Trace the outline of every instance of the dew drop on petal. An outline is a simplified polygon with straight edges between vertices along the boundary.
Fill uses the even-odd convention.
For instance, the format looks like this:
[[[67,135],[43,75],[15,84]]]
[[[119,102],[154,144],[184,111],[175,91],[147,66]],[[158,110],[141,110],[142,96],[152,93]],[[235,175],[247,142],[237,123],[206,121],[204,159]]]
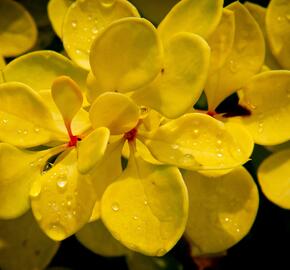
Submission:
[[[41,191],[41,183],[40,181],[37,181],[33,182],[33,183],[30,190],[30,196],[35,198],[38,197]]]
[[[217,157],[220,158],[224,157],[223,156],[223,154],[221,153],[217,153]]]
[[[233,60],[230,60],[230,69],[232,73],[236,73],[238,71],[238,67],[237,63]]]
[[[133,218],[134,220],[138,220],[138,216],[134,215],[136,216],[133,216]]]
[[[144,202],[145,205],[148,205],[148,201],[146,199]]]
[[[97,34],[99,31],[97,27],[93,27],[92,29],[92,33],[95,34]]]
[[[17,132],[18,134],[22,134],[22,130],[20,129],[18,129]]]
[[[37,134],[40,130],[40,128],[36,127],[35,126],[34,130]]]
[[[172,149],[177,150],[179,147],[179,145],[175,144],[173,144],[172,147]]]
[[[60,179],[62,180],[57,181],[57,185],[60,189],[64,189],[66,187],[67,183],[68,182],[64,179]]]
[[[77,49],[75,50],[76,54],[79,54],[77,55],[81,54],[81,51],[79,49]]]
[[[48,231],[50,236],[54,239],[58,240],[62,240],[66,235],[64,227],[61,224],[57,223],[52,223],[48,225]]]
[[[77,22],[76,21],[72,21],[71,24],[72,28],[76,28],[77,26]]]
[[[42,215],[41,214],[38,210],[34,210],[33,213],[36,220],[39,221],[42,219]]]
[[[119,204],[116,202],[115,201],[112,205],[112,210],[116,212],[119,211]]]

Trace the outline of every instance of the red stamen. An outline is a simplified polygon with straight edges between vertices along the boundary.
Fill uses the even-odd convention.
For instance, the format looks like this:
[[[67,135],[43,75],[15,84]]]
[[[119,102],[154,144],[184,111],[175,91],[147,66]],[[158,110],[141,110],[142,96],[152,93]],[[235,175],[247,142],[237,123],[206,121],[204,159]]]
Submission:
[[[124,134],[124,137],[127,141],[128,139],[128,142],[134,141],[137,135],[137,128],[134,128],[128,132]]]
[[[68,144],[69,147],[76,146],[76,145],[78,141],[78,137],[73,135],[71,137],[70,135],[70,140]]]
[[[218,114],[214,111],[208,111],[207,114],[212,117],[213,117]]]

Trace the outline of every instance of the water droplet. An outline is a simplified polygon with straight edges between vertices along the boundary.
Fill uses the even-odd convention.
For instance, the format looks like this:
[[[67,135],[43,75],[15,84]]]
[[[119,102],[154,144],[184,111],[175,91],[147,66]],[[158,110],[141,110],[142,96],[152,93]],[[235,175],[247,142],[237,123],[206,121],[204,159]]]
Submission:
[[[221,153],[217,153],[217,157],[220,158],[224,157],[223,156],[223,154]]]
[[[286,18],[290,23],[290,14],[288,14],[287,13]]]
[[[239,233],[240,231],[239,227],[238,229],[237,227],[236,232]]]
[[[183,157],[183,162],[185,163],[189,163],[189,164],[193,162],[194,160],[194,158],[191,154],[187,153],[189,154],[185,154]]]
[[[134,220],[138,220],[138,216],[134,215],[136,216],[133,216],[133,218]]]
[[[57,185],[60,189],[64,189],[66,187],[67,183],[68,182],[64,179],[59,179],[61,180],[57,181]]]
[[[92,20],[92,16],[90,14],[88,17],[89,22],[90,21]]]
[[[193,134],[194,132],[194,136],[198,136],[199,134],[199,130],[198,129],[194,129]]]
[[[258,124],[258,132],[261,133],[263,132],[264,126],[263,122],[261,121],[259,121]]]
[[[28,133],[27,129],[26,131],[25,129],[23,132],[24,135],[27,135]]]
[[[37,134],[40,130],[40,128],[36,127],[35,126],[34,130]]]
[[[76,215],[76,211],[74,211],[71,213],[75,216]]]
[[[34,167],[35,165],[35,163],[34,162],[30,162],[29,165],[30,167]]]
[[[112,205],[112,210],[116,212],[119,211],[119,204],[116,202],[115,201]]]
[[[231,220],[229,218],[225,218],[225,222],[229,222]]]
[[[36,218],[36,220],[40,221],[42,219],[42,215],[41,214],[38,210],[34,209],[33,213],[35,218]]]
[[[63,240],[65,238],[66,234],[64,227],[61,224],[57,223],[50,223],[52,224],[48,225],[48,232],[49,236],[55,240]]]
[[[222,143],[222,141],[221,140],[217,140],[217,145],[219,145],[219,147]]]
[[[137,230],[140,231],[141,231],[141,226],[137,226]]]
[[[41,183],[40,181],[37,181],[33,182],[33,183],[30,190],[30,196],[33,197],[38,197],[41,191]]]
[[[97,27],[93,27],[92,29],[92,33],[95,34],[96,34],[100,31],[99,30]]]
[[[156,256],[160,256],[159,257],[164,255],[166,252],[166,250],[162,248],[160,249],[156,252]]]
[[[20,129],[18,129],[17,132],[18,134],[22,134],[22,130]]]
[[[76,28],[77,26],[77,22],[76,21],[72,21],[71,24],[72,28]]]
[[[7,119],[3,119],[2,122],[3,124],[7,124],[8,122],[8,120]]]
[[[72,205],[72,201],[70,200],[67,201],[67,206],[70,208]]]
[[[76,54],[79,54],[77,55],[81,54],[81,51],[79,49],[77,49],[75,50]]]
[[[287,92],[287,98],[290,98],[290,89],[288,89]]]
[[[146,199],[144,202],[145,205],[148,205],[148,201]]]
[[[249,103],[250,109],[254,110],[258,107],[255,105],[250,103],[250,105]]]
[[[179,147],[179,145],[175,144],[173,144],[172,147],[172,149],[177,150]]]
[[[281,16],[278,16],[277,19],[277,21],[281,22],[283,19]]]
[[[101,4],[104,8],[108,8],[112,7],[115,1],[116,0],[102,0],[101,3]]]
[[[230,60],[230,69],[232,73],[236,73],[238,71],[238,67],[237,63],[233,60]]]

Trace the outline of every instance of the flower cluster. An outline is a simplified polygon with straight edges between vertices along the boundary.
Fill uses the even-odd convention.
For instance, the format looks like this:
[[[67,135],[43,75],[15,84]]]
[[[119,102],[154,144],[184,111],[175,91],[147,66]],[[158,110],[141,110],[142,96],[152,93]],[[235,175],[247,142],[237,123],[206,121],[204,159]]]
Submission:
[[[43,268],[54,255],[60,241],[74,234],[81,243],[96,253],[106,256],[132,256],[133,251],[150,256],[164,256],[184,234],[192,246],[192,255],[197,256],[223,252],[241,240],[249,231],[255,219],[259,202],[258,189],[251,175],[243,166],[251,157],[255,143],[270,147],[275,153],[265,160],[258,169],[259,184],[268,198],[283,208],[290,209],[289,161],[290,113],[290,19],[290,2],[286,0],[272,0],[267,9],[250,3],[243,5],[237,1],[223,8],[223,0],[184,0],[167,2],[177,2],[161,21],[159,13],[150,12],[151,1],[133,1],[158,27],[140,16],[133,4],[124,0],[49,0],[48,15],[54,30],[61,40],[67,56],[49,50],[38,50],[19,56],[6,65],[0,61],[0,219],[0,237],[9,237],[1,245],[0,261],[8,269],[16,269],[11,260],[11,249],[4,243],[29,240],[31,248],[46,254],[36,257],[26,253],[27,269]],[[23,7],[11,0],[0,2],[0,52],[5,58],[25,53],[35,44],[37,33],[35,22]],[[231,110],[220,111],[220,104],[233,93],[239,100]],[[30,235],[7,233],[26,226],[32,226]],[[204,92],[208,106],[199,110],[194,107]]]

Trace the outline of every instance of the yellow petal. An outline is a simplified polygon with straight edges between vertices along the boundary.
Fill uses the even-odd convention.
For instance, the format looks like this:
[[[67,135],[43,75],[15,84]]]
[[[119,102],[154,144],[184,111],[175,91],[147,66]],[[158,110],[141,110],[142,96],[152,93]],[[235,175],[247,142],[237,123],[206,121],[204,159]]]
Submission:
[[[20,150],[11,145],[4,143],[0,143],[0,169],[1,173],[0,180],[0,198],[1,202],[0,209],[0,219],[9,219],[18,217],[25,213],[30,208],[29,193],[31,184],[40,173],[44,164],[40,161],[44,153]]]
[[[148,106],[156,110],[168,118],[175,118],[181,115],[194,105],[200,96],[206,81],[209,64],[210,49],[205,41],[197,35],[188,33],[179,33],[169,40],[165,47],[164,58],[164,65],[162,71],[156,79],[151,84],[147,85],[142,89],[134,92],[132,98],[142,105]]]
[[[104,93],[95,100],[90,109],[90,117],[93,128],[102,127],[107,127],[113,135],[122,134],[129,131],[134,128],[137,124],[139,119],[140,112],[138,106],[128,97],[122,94],[116,93]]]
[[[61,76],[54,80],[51,89],[52,97],[55,103],[62,115],[65,124],[70,126],[72,120],[80,109],[82,108],[83,98],[82,93],[77,84],[73,80],[66,76]]]
[[[205,91],[208,101],[209,110],[213,111],[225,98],[243,86],[245,82],[260,70],[264,62],[265,47],[263,35],[257,23],[244,6],[238,2],[236,2],[226,7],[230,10],[234,12],[235,20],[235,36],[233,46],[231,51],[222,67],[209,77],[205,87]]]
[[[64,75],[70,77],[79,85],[83,92],[85,91],[86,87],[86,82],[87,72],[75,65],[72,61],[60,54],[52,51],[37,51],[35,52],[29,53],[19,57],[9,63],[3,70],[5,81],[15,81],[24,83],[32,88],[36,91],[42,91],[40,90],[50,89],[53,82],[57,77]]]
[[[98,255],[111,257],[112,256],[122,256],[126,255],[129,251],[116,240],[106,228],[101,220],[98,220],[91,223],[87,224],[78,232],[76,234],[77,239],[81,242],[81,244]]]
[[[284,143],[275,145],[267,146],[265,147],[268,151],[275,152],[281,151],[286,149],[289,148],[290,148],[290,140]]]
[[[0,70],[4,68],[6,64],[5,61],[5,60],[0,54]]]
[[[290,192],[289,194],[290,186],[289,178],[290,172],[290,149],[287,149],[273,154],[264,160],[258,169],[258,180],[263,192],[269,200],[281,207],[286,209],[290,209]]]
[[[106,150],[105,154],[101,161],[89,172],[89,175],[92,180],[97,197],[93,211],[90,221],[96,220],[100,218],[100,202],[103,194],[107,187],[112,183],[120,176],[122,172],[121,159],[121,154],[124,143],[124,140],[117,140],[117,141],[109,143]]]
[[[205,0],[201,1],[197,0],[183,0],[176,4],[162,21],[158,28],[158,32],[160,33],[161,37],[164,42],[168,41],[174,34],[181,32],[189,32],[194,33],[206,38],[212,33],[218,24],[222,14],[223,0]]]
[[[185,233],[193,244],[192,252],[195,256],[204,254],[208,254],[221,252],[231,247],[241,240],[249,231],[255,219],[258,207],[259,200],[257,187],[250,174],[243,167],[239,167],[228,174],[217,178],[212,178],[203,176],[195,172],[186,171],[184,174],[184,179],[188,189],[189,197],[189,214],[188,221]]]
[[[269,46],[268,38],[267,36],[265,22],[266,12],[266,8],[263,7],[257,4],[246,2],[244,5],[248,10],[254,18],[259,25],[259,26],[262,31],[265,41],[265,46],[266,44],[265,51],[265,65],[272,69],[281,69],[280,65],[277,61],[273,55]]]
[[[31,202],[33,213],[43,231],[52,239],[58,241],[65,239],[80,229],[83,225],[87,223],[92,212],[95,201],[95,196],[92,185],[89,178],[87,176],[79,174],[77,168],[77,151],[74,149],[68,151],[61,161],[60,161],[52,168],[45,173],[34,182],[30,190]]]
[[[127,1],[123,0],[84,0],[75,2],[69,7],[63,23],[63,42],[66,51],[72,60],[82,67],[88,70],[90,69],[89,56],[91,46],[98,33],[101,31],[111,23],[119,19],[127,17],[139,17],[139,14],[135,7]]]
[[[0,84],[0,140],[21,147],[31,147],[40,145],[49,142],[52,138],[57,138],[62,134],[58,134],[51,115],[48,109],[39,95],[29,87],[23,84],[15,82],[11,82],[7,83]]]
[[[44,90],[39,92],[39,94],[45,102],[51,113],[55,124],[56,124],[59,130],[60,130],[67,135],[67,130],[64,123],[63,118],[54,101],[51,94],[51,90]],[[72,121],[71,125],[71,129],[73,134],[80,135],[91,127],[91,124],[89,118],[89,114],[86,110],[82,109],[80,109],[75,116]],[[68,135],[66,139],[69,139]]]
[[[156,30],[150,22],[144,19],[136,18],[125,18],[117,21],[111,24],[100,33],[92,44],[90,55],[90,62],[92,71],[98,84],[97,89],[101,89],[105,91],[112,91],[127,92],[138,88],[153,80],[157,75],[161,69],[162,55],[162,47]],[[110,61],[107,60],[109,56]]]
[[[70,6],[74,1],[75,0],[50,0],[47,7],[48,15],[49,19],[56,34],[61,38],[62,36],[62,30],[64,18]]]
[[[256,143],[264,145],[273,145],[282,143],[288,141],[290,138],[290,126],[285,123],[289,123],[290,119],[290,71],[268,71],[255,76],[250,80],[242,90],[242,96],[240,103],[244,106],[248,107],[251,111],[251,115],[246,117],[242,117],[241,121],[252,135]]]
[[[248,160],[252,152],[253,146],[253,141],[249,133],[242,127],[238,125],[227,128],[225,124],[205,114],[194,113],[188,114],[167,123],[149,133],[139,131],[138,138],[146,144],[155,158],[165,163],[174,165],[183,168],[193,170],[204,170],[229,169],[244,163]]]
[[[90,103],[92,104],[93,102],[97,97],[105,92],[107,92],[97,88],[99,87],[99,86],[97,81],[92,72],[90,71],[87,77],[87,98],[89,102]]]
[[[55,242],[50,239],[40,230],[30,211],[28,213],[16,219],[5,221],[0,220],[0,264],[2,269],[17,270],[45,269],[56,253],[60,243]]]
[[[91,133],[83,140],[77,145],[78,157],[78,168],[79,172],[83,173],[83,174],[88,172],[90,170],[99,162],[100,162],[103,157],[106,150],[109,139],[110,133],[108,129],[104,127],[100,127],[95,130]]]
[[[131,156],[128,166],[120,178],[108,187],[103,196],[101,203],[101,217],[104,223],[114,237],[127,247],[132,250],[151,256],[162,256],[174,246],[181,236],[186,225],[188,201],[186,188],[180,173],[175,167],[153,165],[144,161],[136,154]]]
[[[158,25],[161,21],[175,4],[181,0],[162,0],[164,1],[149,0],[143,1],[145,0],[130,0],[130,2],[134,4],[140,12],[144,18],[148,19],[150,21],[156,25]]]
[[[286,69],[290,69],[290,54],[289,50],[290,44],[290,2],[282,0],[272,0],[269,5],[267,9],[266,16],[266,27],[269,43],[273,54],[281,65],[283,67]]]
[[[209,75],[212,75],[216,71],[222,67],[231,51],[233,45],[235,33],[235,21],[234,12],[226,9],[223,9],[222,17],[218,25],[215,30],[210,36],[208,40],[209,45],[211,50],[210,61],[210,66]]]
[[[31,49],[34,45],[36,41],[37,37],[37,29],[34,20],[25,8],[20,4],[14,1],[10,0],[1,0],[0,5],[0,50],[2,55],[6,57],[11,57],[16,56],[25,52]]]
[[[144,160],[149,163],[158,165],[162,164],[162,163],[154,158],[149,150],[140,140],[136,140],[136,150],[142,158]],[[128,142],[126,142],[122,151],[122,155],[126,158],[129,159],[130,153],[129,145]]]

